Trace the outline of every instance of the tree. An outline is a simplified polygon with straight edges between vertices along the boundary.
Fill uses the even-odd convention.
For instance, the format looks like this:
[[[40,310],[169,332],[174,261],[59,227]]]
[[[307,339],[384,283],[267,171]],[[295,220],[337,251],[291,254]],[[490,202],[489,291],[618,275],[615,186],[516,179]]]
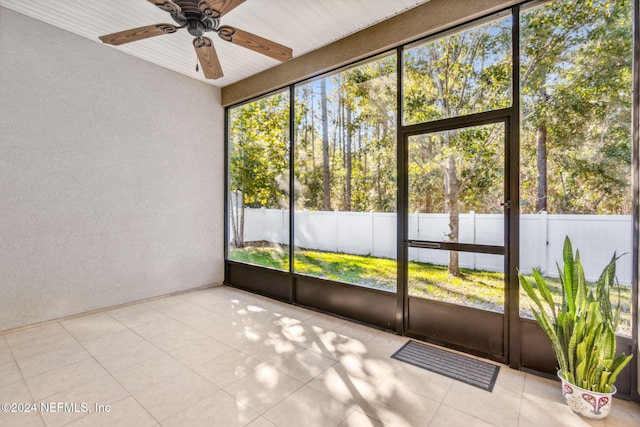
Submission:
[[[357,65],[342,72],[298,87],[295,110],[301,112],[296,130],[296,180],[301,184],[296,196],[296,204],[301,208],[320,210],[338,209],[348,211],[395,211],[396,189],[395,152],[396,148],[395,125],[395,56],[390,55],[371,62]],[[323,152],[322,167],[314,162],[316,152]],[[325,204],[325,194],[330,194],[330,205]]]
[[[558,0],[523,11],[521,19],[521,200],[523,213],[539,212],[629,214],[631,209],[631,62],[632,56],[631,0]],[[296,207],[306,209],[392,212],[396,210],[396,59],[393,53],[296,86],[295,149]],[[509,17],[405,49],[403,81],[404,124],[414,124],[508,107],[511,102],[511,34]],[[459,213],[468,210],[502,212],[504,130],[501,124],[460,129],[410,138],[409,210],[448,214],[447,241],[459,241]],[[245,200],[231,216],[235,244],[242,244],[244,206],[273,207],[286,206],[288,162],[288,101],[286,93],[264,98],[231,110],[230,133],[230,189]],[[451,253],[449,263],[450,274],[459,274],[457,254]]]
[[[321,117],[322,133],[323,172],[323,206],[324,210],[331,210],[331,197],[329,151],[328,117],[327,105],[326,79],[321,79],[321,109],[322,113]]]
[[[351,123],[352,119],[351,109],[347,106],[345,119],[346,123],[345,129],[346,133],[344,150],[344,160],[346,171],[344,195],[344,202],[345,210],[350,211],[352,210],[351,198],[352,180],[352,127]]]
[[[231,110],[230,118],[229,187],[231,194],[231,206],[230,213],[234,245],[239,248],[244,247],[244,206],[274,208],[287,207],[288,194],[289,120],[288,93],[281,93],[268,97],[262,98]]]
[[[506,20],[501,20],[421,45],[409,50],[405,58],[405,121],[411,123],[423,122],[505,107],[509,104],[510,72],[510,31]],[[434,212],[439,210],[448,213],[449,223],[448,242],[459,242],[459,216],[461,207],[470,204],[473,195],[478,193],[472,189],[485,183],[479,176],[492,176],[490,186],[499,189],[503,181],[502,175],[493,173],[500,170],[504,162],[501,143],[495,139],[498,134],[504,139],[504,134],[494,126],[463,129],[428,135],[410,146],[410,210],[416,210],[422,205]],[[449,260],[449,275],[459,276],[458,253],[452,250]],[[428,198],[420,199],[425,192],[429,194]]]
[[[522,191],[524,212],[589,213],[629,214],[631,208],[630,191],[631,143],[630,131],[631,109],[631,67],[632,53],[631,2],[627,0],[613,2],[593,0],[560,0],[527,11],[522,16],[522,79],[523,115],[521,131],[522,159]]]

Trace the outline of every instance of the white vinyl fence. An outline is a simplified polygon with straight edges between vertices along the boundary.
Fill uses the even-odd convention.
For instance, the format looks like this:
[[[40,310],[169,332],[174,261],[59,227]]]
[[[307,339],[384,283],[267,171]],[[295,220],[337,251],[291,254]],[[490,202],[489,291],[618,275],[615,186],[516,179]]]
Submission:
[[[552,214],[520,215],[520,270],[524,273],[530,273],[533,267],[538,269],[546,276],[557,277],[556,262],[562,263],[562,249],[565,235],[570,236],[574,249],[579,249],[588,281],[596,279],[615,251],[618,255],[625,254],[617,261],[617,277],[621,284],[631,284],[632,216],[616,215],[553,215]],[[295,246],[302,248],[389,258],[396,258],[396,213],[321,211],[303,211],[295,212]],[[245,241],[266,241],[282,244],[289,244],[289,223],[287,210],[245,208]],[[504,228],[503,215],[471,213],[460,215],[459,242],[492,245],[503,245]],[[414,213],[409,216],[409,239],[443,241],[448,229],[448,214],[424,214]],[[481,254],[461,253],[459,261],[462,268],[471,268],[492,271],[503,271],[503,256]],[[410,260],[442,265],[448,265],[448,251],[410,248],[409,253]]]

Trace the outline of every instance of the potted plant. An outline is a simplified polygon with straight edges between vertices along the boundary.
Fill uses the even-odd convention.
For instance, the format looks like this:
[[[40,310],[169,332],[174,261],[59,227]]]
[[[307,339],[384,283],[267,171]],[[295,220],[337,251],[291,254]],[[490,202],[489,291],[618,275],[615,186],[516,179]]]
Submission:
[[[550,339],[559,367],[558,375],[562,382],[562,391],[567,403],[573,411],[587,417],[597,419],[606,417],[610,411],[612,398],[616,391],[614,384],[618,375],[631,359],[632,356],[616,355],[616,327],[619,321],[620,307],[619,295],[617,307],[613,311],[609,295],[609,292],[615,281],[615,267],[617,258],[615,252],[594,286],[589,286],[586,282],[578,250],[574,257],[570,240],[566,236],[563,251],[563,268],[558,267],[563,301],[559,305],[554,301],[549,286],[538,270],[532,270],[536,287],[522,273],[517,274],[521,285],[531,300],[531,309],[536,320]]]

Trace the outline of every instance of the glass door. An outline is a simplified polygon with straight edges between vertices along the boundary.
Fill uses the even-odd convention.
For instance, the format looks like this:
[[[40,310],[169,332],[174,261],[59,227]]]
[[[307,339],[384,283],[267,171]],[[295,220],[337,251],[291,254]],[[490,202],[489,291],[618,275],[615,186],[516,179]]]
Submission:
[[[405,140],[408,151],[408,192],[406,297],[407,333],[412,335],[487,355],[499,360],[506,359],[505,334],[505,249],[507,198],[505,194],[506,160],[506,122],[492,123],[410,135]]]

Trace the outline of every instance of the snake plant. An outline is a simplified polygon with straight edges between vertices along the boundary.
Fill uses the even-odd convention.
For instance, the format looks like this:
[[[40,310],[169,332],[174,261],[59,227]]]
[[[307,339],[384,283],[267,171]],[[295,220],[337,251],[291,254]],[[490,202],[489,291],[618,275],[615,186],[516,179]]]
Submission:
[[[609,292],[615,281],[615,271],[617,258],[615,252],[594,286],[589,286],[585,280],[584,273],[578,250],[574,257],[570,239],[565,237],[563,252],[563,268],[558,267],[562,293],[562,304],[556,304],[548,285],[538,270],[532,270],[536,287],[522,274],[518,274],[520,284],[531,300],[531,309],[536,320],[550,339],[559,365],[560,373],[566,381],[584,389],[596,392],[610,393],[618,375],[631,359],[631,355],[620,354],[616,356],[616,341],[615,332],[620,316],[619,295],[617,307],[612,309]]]

